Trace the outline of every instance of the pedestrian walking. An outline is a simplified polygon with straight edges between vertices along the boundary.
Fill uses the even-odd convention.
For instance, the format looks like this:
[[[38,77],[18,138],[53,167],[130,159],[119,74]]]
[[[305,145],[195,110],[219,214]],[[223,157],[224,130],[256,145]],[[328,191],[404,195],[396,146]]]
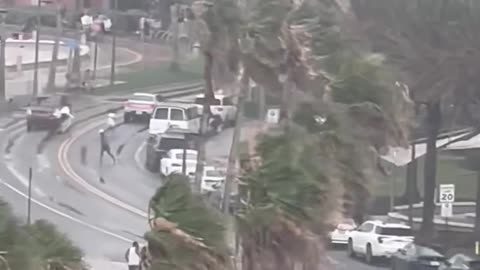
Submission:
[[[125,254],[125,258],[128,265],[128,269],[131,270],[139,270],[140,264],[140,259],[139,244],[135,241],[130,248],[128,248]]]
[[[100,157],[100,165],[102,165],[103,160],[103,156],[105,152],[110,156],[113,161],[114,165],[116,162],[115,156],[111,153],[111,149],[106,135],[104,130],[102,129],[99,131],[100,135],[101,148]]]
[[[113,129],[115,126],[116,125],[115,120],[116,115],[113,113],[109,113],[107,117],[107,130],[112,131],[113,133]]]
[[[148,251],[146,246],[143,246],[140,253],[140,260],[141,258],[140,265],[140,270],[147,270],[149,269],[151,265],[151,261],[150,260]]]

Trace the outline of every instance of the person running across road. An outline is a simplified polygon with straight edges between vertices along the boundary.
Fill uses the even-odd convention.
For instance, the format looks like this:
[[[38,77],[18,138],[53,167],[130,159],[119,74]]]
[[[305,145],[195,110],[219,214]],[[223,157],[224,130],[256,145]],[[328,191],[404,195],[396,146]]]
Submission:
[[[128,265],[128,269],[131,270],[139,270],[140,264],[139,245],[137,242],[133,242],[132,246],[129,248],[127,250],[125,254],[125,258]]]
[[[100,135],[101,148],[100,157],[100,165],[102,164],[103,160],[103,156],[105,152],[112,158],[114,165],[116,162],[115,156],[111,153],[111,149],[109,144],[104,130],[102,129],[99,131]]]

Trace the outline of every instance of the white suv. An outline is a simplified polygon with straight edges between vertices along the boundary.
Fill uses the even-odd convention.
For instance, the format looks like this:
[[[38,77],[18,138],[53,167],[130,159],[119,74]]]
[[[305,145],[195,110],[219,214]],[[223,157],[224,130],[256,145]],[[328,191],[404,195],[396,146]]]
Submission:
[[[396,252],[412,242],[414,238],[410,227],[406,225],[397,223],[385,223],[381,221],[366,221],[359,227],[349,233],[348,244],[348,254],[353,257],[358,254],[365,256],[367,263],[372,263],[375,257],[386,257],[390,258],[392,254]]]

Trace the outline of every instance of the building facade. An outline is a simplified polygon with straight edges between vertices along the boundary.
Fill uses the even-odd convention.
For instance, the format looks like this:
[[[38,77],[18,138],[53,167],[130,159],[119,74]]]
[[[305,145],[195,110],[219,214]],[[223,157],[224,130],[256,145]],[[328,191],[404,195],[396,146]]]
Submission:
[[[106,10],[110,9],[110,0],[61,0],[58,2],[65,4],[66,8],[70,10],[75,10],[75,9],[79,10],[88,9],[101,9]],[[38,1],[42,1],[40,0],[12,0],[14,1],[10,1],[13,5],[17,7],[26,6],[38,5]],[[54,2],[57,0],[52,0],[50,1]]]

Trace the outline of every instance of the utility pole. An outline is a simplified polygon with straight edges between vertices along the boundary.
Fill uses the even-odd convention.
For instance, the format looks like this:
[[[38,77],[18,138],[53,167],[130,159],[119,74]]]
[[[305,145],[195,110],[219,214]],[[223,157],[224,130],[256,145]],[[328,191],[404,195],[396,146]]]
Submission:
[[[52,52],[52,58],[50,64],[49,74],[47,86],[47,91],[50,91],[55,89],[56,85],[56,68],[58,56],[60,38],[62,34],[62,20],[61,5],[57,3],[56,25],[56,34],[55,41]]]
[[[111,32],[112,32],[112,45],[111,64],[110,84],[112,87],[115,83],[115,74],[116,56],[116,35],[115,31],[116,29],[115,24],[118,22],[116,13],[117,11],[118,4],[118,0],[113,0],[114,5],[113,9],[114,13]]]
[[[2,27],[0,37],[0,90],[0,101],[4,101],[6,96],[5,69],[5,57],[6,37],[5,20],[7,11],[5,9],[1,9],[0,11],[2,20]]]
[[[31,167],[29,169],[28,187],[28,193],[27,210],[27,225],[30,225],[31,223],[31,191],[32,185],[33,171]]]
[[[93,69],[92,78],[94,82],[96,79],[97,68],[98,56],[98,42],[97,38],[95,38],[94,45],[94,58]]]
[[[40,11],[42,0],[37,0],[37,6],[36,25],[35,46],[35,59],[34,64],[33,85],[33,95],[35,98],[38,94],[38,73],[39,57],[40,27],[41,22]]]
[[[244,69],[241,81],[239,99],[238,98],[237,109],[235,119],[235,124],[236,123],[233,134],[231,147],[229,155],[227,169],[227,173],[223,195],[223,199],[222,208],[224,213],[228,215],[230,207],[230,202],[232,186],[234,180],[236,176],[236,167],[237,163],[238,149],[241,133],[241,127],[242,123],[245,99],[246,94],[249,90],[250,78],[248,74],[245,69]]]

